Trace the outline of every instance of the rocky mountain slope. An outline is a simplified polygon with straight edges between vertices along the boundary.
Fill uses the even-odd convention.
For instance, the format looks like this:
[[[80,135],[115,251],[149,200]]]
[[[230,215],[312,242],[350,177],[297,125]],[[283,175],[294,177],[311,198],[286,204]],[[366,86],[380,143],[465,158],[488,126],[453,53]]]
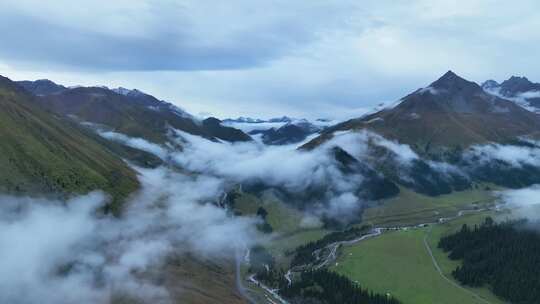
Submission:
[[[489,93],[515,102],[519,105],[534,112],[540,112],[540,83],[534,83],[525,77],[512,76],[512,77],[499,84],[499,83],[493,80],[488,80],[482,84],[482,88]]]
[[[475,144],[494,142],[502,143],[511,141],[520,136],[530,136],[534,137],[540,135],[540,120],[538,115],[526,110],[512,102],[487,93],[476,83],[468,81],[449,71],[439,79],[428,86],[418,90],[401,99],[400,103],[393,108],[388,108],[367,116],[347,121],[325,130],[321,136],[308,143],[304,148],[313,148],[332,136],[332,132],[348,130],[366,129],[371,130],[387,138],[396,140],[401,143],[410,145],[415,151],[421,154],[439,154],[441,150],[454,149],[463,149]]]

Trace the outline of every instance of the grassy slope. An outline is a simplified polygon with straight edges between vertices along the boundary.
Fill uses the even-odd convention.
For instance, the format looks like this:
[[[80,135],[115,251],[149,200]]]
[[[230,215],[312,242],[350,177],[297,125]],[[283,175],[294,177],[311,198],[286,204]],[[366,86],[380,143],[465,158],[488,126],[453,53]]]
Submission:
[[[120,159],[112,154],[103,146],[84,134],[79,127],[38,109],[32,102],[30,96],[14,87],[8,80],[2,79],[0,86],[0,105],[2,109],[0,113],[0,189],[4,192],[16,194],[48,193],[64,195],[71,193],[84,193],[97,189],[102,189],[113,195],[116,208],[122,200],[139,186],[135,172],[131,169]]]
[[[273,198],[260,199],[250,194],[244,194],[236,200],[235,209],[245,215],[255,215],[258,207],[263,207],[268,211],[267,220],[272,227],[276,235],[271,241],[267,247],[279,263],[283,263],[283,265],[288,265],[288,257],[284,253],[306,243],[322,238],[329,231],[318,228],[304,228],[300,226],[301,221],[303,216],[301,212]]]
[[[406,304],[438,303],[442,304],[446,303],[451,304],[455,303],[468,304],[483,303],[466,292],[452,285],[443,279],[436,270],[424,244],[424,237],[428,234],[428,243],[444,273],[451,278],[450,273],[459,262],[450,261],[442,251],[438,249],[436,245],[440,236],[456,230],[465,222],[472,223],[481,221],[487,213],[468,215],[445,224],[426,228],[389,232],[380,237],[368,240],[357,245],[344,248],[337,265],[332,267],[332,269],[349,277],[365,286],[378,292],[388,292],[400,299]],[[478,294],[494,304],[504,303],[491,294],[487,289],[473,289]]]

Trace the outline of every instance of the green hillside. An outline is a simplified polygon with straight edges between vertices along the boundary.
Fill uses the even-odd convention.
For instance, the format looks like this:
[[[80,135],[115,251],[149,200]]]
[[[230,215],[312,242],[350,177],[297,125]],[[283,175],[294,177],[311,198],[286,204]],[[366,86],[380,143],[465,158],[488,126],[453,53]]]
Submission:
[[[32,101],[32,96],[6,78],[0,78],[0,155],[0,191],[15,194],[47,194],[63,196],[74,193],[84,193],[101,188],[112,195],[113,199],[112,208],[118,211],[119,204],[124,198],[138,187],[138,183],[135,172],[126,165],[123,161],[90,137],[78,126],[38,109]]]

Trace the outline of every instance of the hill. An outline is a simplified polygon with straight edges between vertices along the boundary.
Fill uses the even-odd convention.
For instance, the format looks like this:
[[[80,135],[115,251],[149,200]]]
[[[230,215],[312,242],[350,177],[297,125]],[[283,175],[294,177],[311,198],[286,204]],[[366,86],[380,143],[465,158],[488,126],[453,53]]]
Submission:
[[[113,196],[113,208],[119,207],[121,201],[139,187],[135,172],[83,129],[77,125],[46,112],[37,107],[33,96],[7,78],[0,77],[0,140],[0,192],[19,195],[40,194],[44,193],[57,196],[63,196],[75,193],[84,193],[98,189],[103,189]]]

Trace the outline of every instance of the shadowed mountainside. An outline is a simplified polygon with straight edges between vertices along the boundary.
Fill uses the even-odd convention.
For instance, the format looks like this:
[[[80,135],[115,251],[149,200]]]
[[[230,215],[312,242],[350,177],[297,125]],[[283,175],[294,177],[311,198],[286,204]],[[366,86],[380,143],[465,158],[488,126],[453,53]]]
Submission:
[[[171,127],[172,128],[213,140],[223,140],[232,142],[241,141],[250,141],[251,137],[239,130],[221,125],[220,121],[214,118],[210,118],[200,121],[172,104],[159,100],[152,96],[136,90],[118,89],[112,90],[102,87],[80,87],[63,90],[50,94],[42,94],[32,88],[40,86],[25,82],[25,88],[29,89],[31,93],[38,95],[37,99],[42,107],[47,110],[59,114],[72,117],[82,121],[108,126],[116,131],[132,137],[140,137],[155,143],[163,143],[167,142]]]

